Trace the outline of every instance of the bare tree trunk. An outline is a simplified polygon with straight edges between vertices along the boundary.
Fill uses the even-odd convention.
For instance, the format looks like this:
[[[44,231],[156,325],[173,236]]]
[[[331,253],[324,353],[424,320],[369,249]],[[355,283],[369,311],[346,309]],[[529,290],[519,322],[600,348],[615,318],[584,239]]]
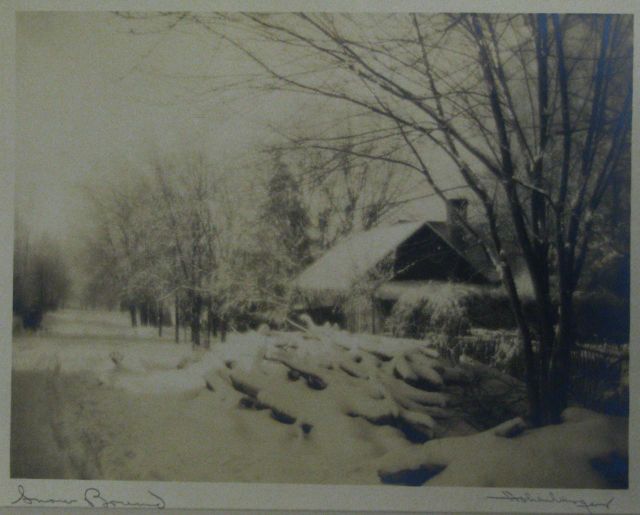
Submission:
[[[211,327],[212,335],[214,339],[217,338],[218,334],[219,324],[219,318],[217,314],[212,310],[210,314],[211,316]]]
[[[130,314],[132,328],[137,326],[136,307],[135,304],[129,304],[129,312]]]
[[[221,343],[226,341],[227,327],[227,321],[225,317],[221,317],[219,323],[221,339]]]
[[[207,310],[206,333],[206,345],[208,349],[210,347],[212,328],[212,301],[210,296],[207,302]]]
[[[562,411],[568,406],[570,381],[572,372],[571,361],[571,354],[575,341],[575,335],[573,326],[572,291],[562,290],[560,294],[560,298],[557,345],[551,359],[549,375],[550,395],[548,400],[552,417],[551,423],[559,423]]]
[[[139,307],[139,315],[140,323],[143,327],[148,325],[148,309],[146,303],[142,303]]]
[[[158,331],[159,337],[162,337],[163,317],[163,306],[162,302],[158,302],[158,312],[157,316],[158,324]]]
[[[185,340],[185,344],[188,340],[188,321],[185,313],[183,316],[183,321],[182,325],[183,331],[183,339]]]
[[[178,344],[179,342],[179,328],[180,326],[179,299],[177,295],[175,296],[174,307],[175,329],[175,343]]]
[[[190,296],[191,298],[191,319],[190,323],[191,329],[191,340],[193,345],[197,347],[200,346],[200,333],[201,325],[200,321],[202,308],[202,299],[199,294],[194,294]]]

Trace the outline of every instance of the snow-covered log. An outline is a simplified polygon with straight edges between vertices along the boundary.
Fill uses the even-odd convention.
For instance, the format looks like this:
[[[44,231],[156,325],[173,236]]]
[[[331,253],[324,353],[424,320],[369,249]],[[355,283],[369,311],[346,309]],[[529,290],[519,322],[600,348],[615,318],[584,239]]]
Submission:
[[[407,356],[406,360],[410,369],[413,372],[412,377],[406,377],[415,384],[421,384],[420,388],[425,389],[433,388],[434,389],[441,389],[444,384],[442,373],[445,367],[433,358],[427,358],[417,353]]]
[[[493,429],[495,435],[507,438],[511,438],[515,437],[519,435],[527,428],[527,424],[525,422],[521,417],[517,417],[517,418],[507,421]]]
[[[407,439],[413,443],[425,443],[433,437],[433,430],[421,422],[416,420],[413,415],[408,416],[404,413],[397,416],[389,415],[385,415],[377,417],[372,417],[351,411],[348,415],[355,418],[357,417],[362,418],[372,424],[380,426],[391,426],[401,431]]]
[[[405,399],[424,406],[435,406],[443,408],[447,406],[449,401],[449,397],[446,393],[438,392],[429,392],[409,386],[406,382],[392,378],[381,377],[380,380],[387,390],[393,397],[396,401],[400,402]]]
[[[250,378],[245,375],[242,375],[237,372],[236,373],[230,374],[229,377],[232,385],[234,389],[241,393],[248,395],[250,397],[256,398],[260,389],[255,384],[251,384]]]
[[[394,376],[400,379],[407,381],[418,381],[418,375],[414,371],[403,354],[395,357],[391,360],[390,364],[393,368]]]
[[[363,379],[368,379],[369,376],[360,371],[357,367],[351,364],[345,362],[341,362],[338,368],[350,376],[354,378]]]
[[[228,375],[234,389],[246,395],[239,400],[239,406],[243,408],[260,410],[269,409],[273,419],[285,424],[292,424],[296,422],[297,417],[289,413],[287,409],[279,406],[275,396],[264,390],[265,385],[255,380],[255,376],[248,373],[235,372]]]
[[[283,357],[269,356],[265,356],[264,360],[277,362],[282,364],[297,374],[304,379],[309,388],[316,390],[324,390],[327,386],[327,382],[315,372],[305,369],[304,365],[298,364],[294,360]]]

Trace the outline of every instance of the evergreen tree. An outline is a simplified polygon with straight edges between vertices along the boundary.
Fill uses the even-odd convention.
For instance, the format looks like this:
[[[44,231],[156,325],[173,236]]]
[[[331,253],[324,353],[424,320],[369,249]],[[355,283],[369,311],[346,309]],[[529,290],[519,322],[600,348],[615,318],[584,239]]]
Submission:
[[[311,262],[310,218],[303,200],[299,182],[289,169],[280,152],[276,151],[273,158],[273,171],[266,184],[266,199],[260,211],[260,219],[258,227],[258,241],[260,241],[260,252],[263,256],[262,264],[263,272],[259,273],[261,290],[269,297],[274,296],[284,301],[287,295],[289,281],[306,266]]]

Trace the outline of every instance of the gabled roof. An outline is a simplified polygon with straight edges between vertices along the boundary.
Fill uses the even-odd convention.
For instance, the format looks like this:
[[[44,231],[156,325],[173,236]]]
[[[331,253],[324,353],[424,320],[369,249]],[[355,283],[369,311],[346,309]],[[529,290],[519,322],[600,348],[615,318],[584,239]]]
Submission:
[[[332,290],[337,292],[348,290],[354,282],[371,270],[402,243],[424,225],[422,222],[406,222],[388,226],[382,226],[354,234],[335,245],[308,268],[296,279],[295,284],[298,288],[305,290]]]
[[[438,236],[483,276],[492,281],[496,280],[496,275],[483,251],[479,246],[462,249],[450,240],[448,226],[446,222],[403,222],[388,226],[381,226],[365,231],[356,233],[334,246],[302,273],[295,281],[295,286],[300,290],[317,292],[328,291],[337,293],[348,291],[357,280],[363,277],[399,246],[425,225],[429,226]]]
[[[476,270],[483,276],[491,282],[495,282],[499,280],[498,275],[493,265],[479,241],[478,243],[459,245],[451,241],[449,227],[446,222],[426,222],[434,231],[444,241],[472,266]]]

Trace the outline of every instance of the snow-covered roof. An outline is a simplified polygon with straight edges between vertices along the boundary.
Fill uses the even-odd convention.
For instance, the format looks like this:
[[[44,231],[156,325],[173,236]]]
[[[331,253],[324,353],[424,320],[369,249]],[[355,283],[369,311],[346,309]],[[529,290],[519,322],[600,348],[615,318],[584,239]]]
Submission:
[[[323,292],[333,295],[348,292],[354,283],[370,271],[401,244],[423,227],[427,226],[433,231],[480,275],[492,282],[496,281],[497,277],[490,261],[478,243],[471,246],[468,242],[457,246],[450,238],[448,223],[439,221],[413,221],[381,226],[353,234],[329,250],[298,277],[294,284],[298,289],[318,295]]]
[[[332,290],[337,292],[346,291],[359,279],[393,251],[403,242],[423,226],[424,222],[404,222],[388,226],[381,226],[365,231],[356,233],[334,246],[300,275],[294,284],[299,288],[305,290]]]

